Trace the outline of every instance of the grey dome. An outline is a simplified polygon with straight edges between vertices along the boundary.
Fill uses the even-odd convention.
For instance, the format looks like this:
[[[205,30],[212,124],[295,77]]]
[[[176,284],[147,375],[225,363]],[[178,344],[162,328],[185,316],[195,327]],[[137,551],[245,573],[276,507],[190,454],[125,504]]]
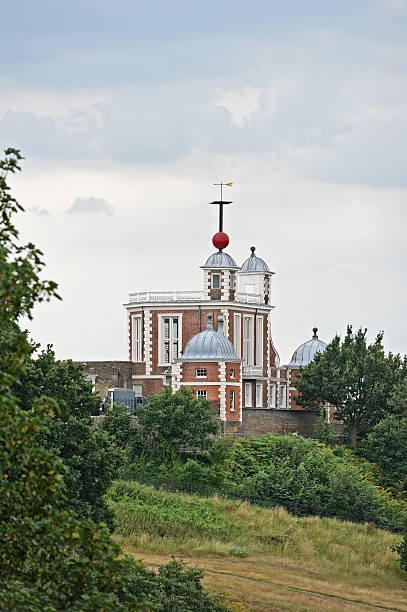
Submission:
[[[187,344],[184,352],[178,361],[193,360],[197,361],[220,360],[226,360],[241,361],[236,353],[233,345],[223,334],[223,317],[218,317],[219,326],[217,331],[213,330],[212,315],[208,315],[208,320],[207,329],[195,335]]]
[[[255,247],[251,247],[252,255],[242,264],[241,272],[257,272],[255,273],[264,272],[270,272],[268,265],[262,259],[258,257],[254,254],[255,250]]]
[[[231,256],[226,253],[222,251],[219,251],[212,254],[207,260],[204,266],[201,266],[201,268],[233,268],[237,270],[239,269],[239,267]]]
[[[325,351],[327,344],[319,339],[316,332],[319,330],[317,328],[313,328],[314,335],[311,339],[299,346],[293,355],[291,361],[288,365],[288,367],[303,367],[307,365],[314,360],[316,353],[320,352],[321,353]]]

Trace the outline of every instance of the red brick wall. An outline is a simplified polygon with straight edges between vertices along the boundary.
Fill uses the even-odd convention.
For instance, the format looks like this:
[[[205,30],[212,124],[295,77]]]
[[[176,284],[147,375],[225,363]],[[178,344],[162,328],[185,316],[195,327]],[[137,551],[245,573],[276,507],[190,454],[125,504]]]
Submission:
[[[226,384],[226,421],[240,421],[240,388],[238,385]],[[233,411],[231,410],[230,395],[231,390],[235,390],[235,410]]]
[[[215,382],[219,380],[219,366],[218,362],[182,362],[181,381],[190,382],[196,381],[198,385],[200,381],[205,382]],[[207,371],[207,378],[201,379],[196,379],[196,369],[204,367]]]

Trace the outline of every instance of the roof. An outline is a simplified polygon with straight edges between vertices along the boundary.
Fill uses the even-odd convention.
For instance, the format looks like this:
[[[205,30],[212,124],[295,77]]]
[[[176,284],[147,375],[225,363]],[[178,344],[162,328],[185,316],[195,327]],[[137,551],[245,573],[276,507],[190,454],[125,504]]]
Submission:
[[[266,272],[270,273],[271,272],[268,266],[264,260],[258,257],[254,254],[255,250],[255,247],[251,247],[252,252],[250,257],[243,263],[241,270],[244,273],[253,272],[257,273],[262,272]]]
[[[288,367],[294,368],[303,367],[307,365],[314,360],[316,354],[324,352],[328,344],[318,339],[317,333],[318,329],[315,327],[313,330],[314,334],[311,339],[299,346],[294,353]]]
[[[191,360],[196,361],[219,361],[223,360],[230,361],[241,361],[236,353],[233,345],[223,334],[223,317],[218,317],[218,331],[213,330],[212,315],[208,313],[207,329],[197,334],[188,342],[182,355],[177,361]]]
[[[207,260],[204,266],[201,266],[201,268],[234,268],[235,270],[239,270],[239,267],[231,256],[226,253],[222,251],[217,251],[210,256]]]

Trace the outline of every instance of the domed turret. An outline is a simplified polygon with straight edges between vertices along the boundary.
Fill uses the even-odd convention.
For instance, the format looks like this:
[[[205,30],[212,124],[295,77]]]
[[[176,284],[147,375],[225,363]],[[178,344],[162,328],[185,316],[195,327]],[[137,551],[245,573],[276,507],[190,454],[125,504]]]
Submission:
[[[253,245],[251,248],[251,256],[242,264],[241,272],[248,273],[271,272],[268,266],[264,261],[264,260],[260,258],[255,255],[255,248]]]
[[[255,255],[255,246],[250,247],[251,253],[250,257],[244,262],[242,267],[238,274],[238,294],[243,294],[250,297],[246,300],[255,303],[261,303],[268,304],[270,300],[270,279],[273,274],[264,260]]]
[[[187,344],[182,356],[178,361],[185,361],[189,360],[198,361],[221,361],[225,360],[240,361],[236,353],[233,345],[223,334],[223,317],[218,317],[218,331],[213,330],[212,315],[208,313],[207,329],[195,335]]]
[[[318,330],[315,326],[313,329],[313,334],[312,338],[298,347],[294,353],[292,357],[291,361],[288,365],[289,368],[296,368],[303,367],[307,365],[314,360],[316,354],[324,352],[328,344],[318,339],[317,332]]]

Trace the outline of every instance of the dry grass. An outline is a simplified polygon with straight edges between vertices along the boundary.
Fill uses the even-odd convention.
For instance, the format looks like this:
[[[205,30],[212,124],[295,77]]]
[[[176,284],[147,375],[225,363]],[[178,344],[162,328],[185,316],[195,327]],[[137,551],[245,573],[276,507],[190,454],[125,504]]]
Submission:
[[[365,524],[355,524],[328,519],[294,517],[281,508],[264,509],[241,502],[232,502],[219,498],[208,498],[163,492],[139,485],[136,491],[132,490],[132,499],[112,502],[119,524],[117,538],[125,551],[153,565],[167,561],[172,554],[187,559],[206,570],[205,582],[212,590],[228,592],[231,602],[241,602],[246,610],[287,610],[298,611],[383,609],[407,611],[407,575],[399,569],[397,554],[391,550],[401,537]]]

